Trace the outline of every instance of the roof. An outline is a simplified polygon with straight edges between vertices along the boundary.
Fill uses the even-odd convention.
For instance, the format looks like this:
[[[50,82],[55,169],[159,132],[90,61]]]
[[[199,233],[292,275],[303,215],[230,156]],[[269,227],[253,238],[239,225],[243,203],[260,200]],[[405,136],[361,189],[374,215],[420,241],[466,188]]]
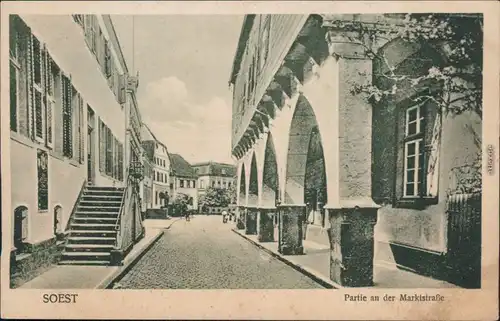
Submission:
[[[236,176],[236,168],[234,165],[209,161],[210,162],[205,162],[193,164],[192,166],[199,177],[200,176],[215,176],[232,177]]]
[[[193,178],[197,178],[197,176],[192,166],[181,156],[182,155],[169,153],[169,159],[170,159],[172,175],[174,176],[181,177]]]
[[[141,129],[141,137],[143,141],[156,140],[157,140],[154,135],[150,129],[147,125],[143,123]]]
[[[241,62],[246,45],[256,14],[251,14],[249,15],[245,15],[242,26],[237,47],[230,77],[229,84],[234,83],[237,76],[238,75]]]

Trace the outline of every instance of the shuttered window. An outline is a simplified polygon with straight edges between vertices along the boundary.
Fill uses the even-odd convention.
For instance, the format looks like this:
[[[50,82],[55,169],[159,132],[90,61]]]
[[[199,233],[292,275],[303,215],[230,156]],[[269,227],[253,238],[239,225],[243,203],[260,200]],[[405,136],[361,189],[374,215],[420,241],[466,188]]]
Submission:
[[[105,126],[101,119],[99,119],[99,168],[101,173],[105,173],[105,136]]]
[[[104,68],[106,77],[110,77],[112,73],[111,68],[111,52],[109,44],[107,40],[105,38],[104,40]]]
[[[79,100],[78,111],[79,116],[78,119],[79,120],[78,127],[78,134],[79,132],[78,138],[79,160],[80,163],[83,164],[85,158],[84,153],[84,104],[83,99],[80,94],[79,96]]]
[[[43,129],[44,123],[44,115],[43,110],[42,95],[40,91],[36,90],[34,92],[34,96],[35,118],[35,132],[37,140],[43,140],[44,136],[43,133],[44,133]]]
[[[71,83],[68,77],[64,75],[62,85],[63,83],[63,146],[63,155],[69,158],[73,158],[73,143],[72,145],[73,137],[73,131],[72,108],[72,88]]]
[[[54,118],[56,98],[55,97],[55,84],[58,74],[57,76],[58,71],[49,54],[46,51],[46,60],[45,58],[46,66],[45,68],[46,72],[46,84],[45,88],[46,100],[46,140],[48,148],[53,148],[54,144],[54,124],[55,126]]]

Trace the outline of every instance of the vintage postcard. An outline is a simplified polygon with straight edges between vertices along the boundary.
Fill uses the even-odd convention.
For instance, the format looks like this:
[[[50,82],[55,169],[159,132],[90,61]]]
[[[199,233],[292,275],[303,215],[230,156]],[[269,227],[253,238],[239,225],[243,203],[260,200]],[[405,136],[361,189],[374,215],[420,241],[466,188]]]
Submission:
[[[498,316],[499,200],[499,164],[500,4],[493,1],[436,1],[202,2],[116,2],[15,1],[1,3],[1,183],[2,209],[1,318],[130,319],[299,319],[496,320]]]

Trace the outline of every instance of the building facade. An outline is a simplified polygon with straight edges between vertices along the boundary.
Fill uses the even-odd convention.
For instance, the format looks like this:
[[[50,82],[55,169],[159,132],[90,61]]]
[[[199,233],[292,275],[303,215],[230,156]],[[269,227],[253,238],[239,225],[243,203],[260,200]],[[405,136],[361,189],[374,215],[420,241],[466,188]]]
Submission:
[[[188,206],[188,209],[197,211],[198,207],[198,195],[197,182],[198,178],[192,166],[180,155],[171,153],[169,154],[171,167],[170,174],[170,202],[173,203],[180,193],[186,195],[192,200]]]
[[[10,118],[11,138],[10,142],[11,162],[11,197],[13,224],[13,252],[18,258],[33,257],[36,250],[50,248],[55,242],[56,236],[67,232],[70,218],[84,186],[100,186],[125,188],[127,184],[126,175],[128,168],[125,152],[127,121],[127,106],[126,81],[128,71],[110,17],[106,15],[11,15],[9,19],[10,39]],[[64,31],[64,37],[58,31]]]
[[[380,261],[457,283],[458,278],[449,273],[457,263],[455,254],[460,246],[469,246],[472,252],[480,252],[480,235],[475,224],[480,224],[480,205],[473,228],[460,230],[453,216],[463,215],[450,209],[457,186],[456,169],[469,164],[481,150],[481,118],[473,112],[466,111],[459,115],[447,115],[430,100],[419,99],[440,90],[435,84],[419,85],[407,84],[390,99],[375,101],[352,89],[377,84],[384,87],[388,73],[405,74],[417,77],[435,66],[442,66],[447,54],[439,45],[406,41],[374,41],[368,46],[356,39],[365,32],[403,23],[404,15],[249,15],[245,16],[230,79],[233,89],[233,118],[232,153],[238,161],[237,176],[239,214],[247,234],[258,234],[261,241],[277,241],[280,252],[288,255],[303,254],[303,239],[331,245],[330,278],[342,286],[373,286],[373,261]],[[475,278],[480,272],[480,254],[470,261],[470,277]],[[457,198],[469,199],[468,206],[481,200],[462,192]],[[461,233],[477,241],[458,246]],[[374,58],[370,51],[386,59],[391,67]]]
[[[219,188],[228,189],[234,187],[236,174],[236,169],[234,165],[220,163],[214,162],[205,162],[203,163],[197,163],[192,165],[193,168],[198,177],[197,186],[199,195],[203,195],[206,189],[211,187],[214,188]]]
[[[151,196],[152,200],[151,207],[147,208],[158,209],[168,205],[167,200],[161,197],[165,193],[169,194],[170,172],[170,161],[167,147],[163,143],[159,141],[149,128],[148,126],[144,125],[143,128],[143,132],[146,138],[143,143],[152,159],[151,159],[153,167],[152,170],[152,192]]]
[[[155,163],[154,162],[155,140],[149,129],[146,125],[142,123],[141,125],[142,149],[144,172],[144,178],[141,185],[141,191],[142,207],[141,209],[143,213],[147,211],[147,209],[152,209],[154,204],[153,191],[153,179]]]

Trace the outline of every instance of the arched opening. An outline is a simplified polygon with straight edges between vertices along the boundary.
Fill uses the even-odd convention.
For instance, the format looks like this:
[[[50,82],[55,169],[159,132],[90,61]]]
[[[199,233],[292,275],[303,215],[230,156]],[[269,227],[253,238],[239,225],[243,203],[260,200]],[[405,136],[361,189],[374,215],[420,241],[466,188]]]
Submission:
[[[14,230],[14,245],[17,250],[17,254],[21,253],[25,250],[24,245],[25,241],[28,236],[28,208],[25,206],[18,206],[14,211],[14,222],[13,226]]]
[[[314,190],[321,191],[326,191],[326,179],[324,179],[324,160],[321,139],[315,114],[308,100],[302,94],[298,99],[295,111],[292,120],[289,133],[289,139],[286,176],[285,193],[284,203],[292,205],[305,205],[306,201],[306,172],[310,175],[315,175],[323,178],[322,182],[324,186],[319,186],[318,182],[314,182]],[[308,165],[312,166],[308,171]],[[310,151],[313,155],[309,156]],[[316,173],[320,170],[321,174]]]
[[[266,143],[263,170],[263,175],[262,196],[261,200],[262,208],[260,211],[259,222],[259,239],[262,241],[274,241],[280,238],[278,229],[279,221],[279,216],[276,208],[279,202],[279,179],[278,172],[275,149],[271,133],[269,133]]]
[[[61,234],[63,233],[62,222],[62,207],[59,205],[58,205],[54,207],[53,218],[53,228],[54,234],[57,237]]]
[[[298,98],[290,127],[286,171],[286,177],[284,202],[280,208],[279,243],[279,251],[283,254],[303,254],[302,240],[308,238],[311,230],[313,240],[319,243],[328,244],[328,236],[323,227],[327,219],[324,214],[324,205],[326,201],[326,194],[327,188],[324,158],[321,137],[315,113],[306,97],[301,94]],[[312,222],[317,222],[320,228],[310,229],[308,222],[309,216]]]
[[[245,170],[245,166],[243,163],[240,173],[240,181],[239,192],[238,205],[241,206],[246,206],[246,179]],[[212,187],[213,187],[215,182],[212,182]]]
[[[258,234],[259,230],[259,220],[258,209],[259,201],[258,196],[259,192],[258,175],[257,171],[258,171],[255,153],[253,153],[251,163],[249,184],[248,199],[248,204],[246,213],[245,234],[251,235]]]
[[[305,202],[307,206],[307,223],[317,226],[325,227],[326,221],[324,206],[327,202],[327,194],[326,185],[327,187],[323,149],[320,134],[318,128],[314,127],[311,131],[310,140],[308,150],[306,165],[304,196]]]
[[[258,181],[257,166],[255,152],[252,157],[251,165],[250,174],[248,197],[248,205],[251,206],[257,206],[258,204]]]
[[[279,196],[279,183],[276,156],[272,135],[269,133],[266,144],[265,152],[265,156],[263,170],[263,176],[262,199],[262,204],[266,206],[272,207],[276,206]]]

